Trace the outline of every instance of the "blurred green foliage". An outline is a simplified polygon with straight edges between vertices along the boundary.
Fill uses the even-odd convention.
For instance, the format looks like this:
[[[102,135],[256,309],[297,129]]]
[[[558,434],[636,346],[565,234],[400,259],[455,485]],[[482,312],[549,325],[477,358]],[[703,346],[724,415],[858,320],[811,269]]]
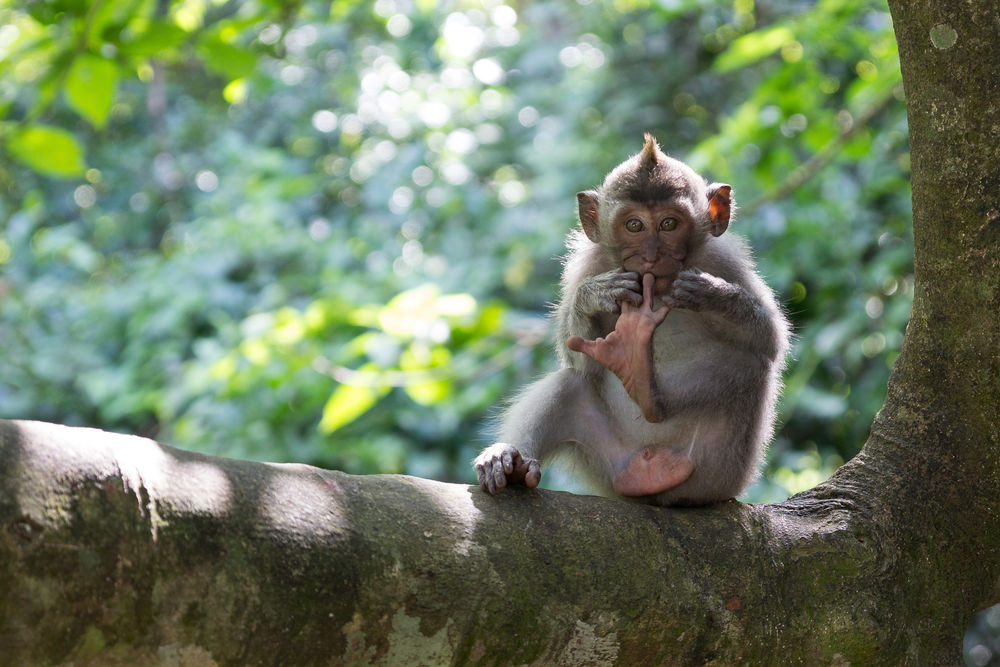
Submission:
[[[400,472],[470,482],[469,460],[488,437],[489,418],[507,395],[554,364],[546,304],[555,299],[564,237],[574,223],[575,195],[640,146],[643,131],[652,130],[668,150],[715,180],[730,182],[743,209],[734,230],[751,238],[763,272],[788,307],[798,335],[768,473],[748,497],[775,500],[814,484],[857,451],[883,398],[887,374],[900,346],[913,290],[906,132],[898,59],[887,9],[879,0],[561,1],[524,2],[396,0],[280,3],[210,0],[0,2],[0,408],[2,414],[149,434],[182,447],[238,457],[302,461],[357,472]]]

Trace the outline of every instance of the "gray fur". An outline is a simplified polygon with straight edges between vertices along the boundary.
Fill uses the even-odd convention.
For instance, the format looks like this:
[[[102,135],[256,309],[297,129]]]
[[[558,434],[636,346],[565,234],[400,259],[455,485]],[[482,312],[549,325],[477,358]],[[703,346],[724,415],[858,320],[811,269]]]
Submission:
[[[635,188],[649,174],[652,154],[657,178],[647,191],[656,196],[669,191],[687,199],[708,230],[706,181],[681,162],[665,157],[649,139],[643,152],[616,168],[596,194],[600,199],[597,242],[578,229],[569,235],[556,317],[557,351],[562,368],[526,388],[503,416],[498,443],[484,450],[475,463],[486,489],[494,492],[505,485],[503,457],[516,450],[526,460],[546,461],[567,449],[591,477],[607,484],[643,446],[668,447],[694,460],[694,474],[680,485],[644,500],[658,505],[703,504],[735,497],[752,481],[773,432],[776,404],[789,343],[789,325],[771,290],[757,273],[747,243],[732,234],[699,233],[669,294],[660,299],[673,309],[654,333],[653,352],[663,422],[648,423],[617,377],[587,355],[569,350],[565,342],[572,334],[593,340],[613,332],[622,300],[641,302],[641,276],[623,271],[609,232],[611,218],[624,192],[636,198]]]

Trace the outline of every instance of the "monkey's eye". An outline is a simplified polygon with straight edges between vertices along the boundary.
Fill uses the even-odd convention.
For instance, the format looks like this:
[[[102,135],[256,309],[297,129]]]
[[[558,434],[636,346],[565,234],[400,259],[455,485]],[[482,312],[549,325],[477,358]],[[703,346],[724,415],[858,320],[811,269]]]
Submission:
[[[640,219],[632,218],[626,221],[625,226],[628,231],[634,233],[642,231],[644,228],[643,222]]]
[[[678,220],[674,218],[664,218],[660,223],[659,227],[661,231],[672,231],[676,229],[678,225]]]

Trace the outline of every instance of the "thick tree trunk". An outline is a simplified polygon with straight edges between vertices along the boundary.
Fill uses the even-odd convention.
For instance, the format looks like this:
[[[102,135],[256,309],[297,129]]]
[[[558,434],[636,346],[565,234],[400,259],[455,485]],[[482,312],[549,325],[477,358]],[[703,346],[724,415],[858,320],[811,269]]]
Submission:
[[[0,422],[0,652],[5,664],[175,664],[733,664],[952,664],[958,661],[962,635],[975,609],[1000,600],[1000,108],[1000,31],[994,0],[892,0],[910,117],[917,286],[911,323],[882,409],[863,452],[818,488],[776,505],[727,504],[698,510],[659,509],[617,501],[542,491],[509,490],[495,499],[469,487],[396,476],[355,477],[298,465],[272,465],[211,458],[165,447],[144,439],[28,422]]]

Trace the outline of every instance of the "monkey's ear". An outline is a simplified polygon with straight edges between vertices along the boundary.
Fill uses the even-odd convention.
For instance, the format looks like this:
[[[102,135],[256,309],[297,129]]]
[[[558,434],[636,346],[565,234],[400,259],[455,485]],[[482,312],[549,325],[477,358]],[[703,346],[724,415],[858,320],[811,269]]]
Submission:
[[[594,243],[598,243],[598,212],[599,194],[595,191],[591,190],[577,193],[577,197],[579,209],[579,216],[582,227],[588,238]]]
[[[718,237],[727,230],[730,221],[731,207],[730,195],[732,187],[726,184],[714,183],[707,188],[709,223],[709,228],[712,235]]]

